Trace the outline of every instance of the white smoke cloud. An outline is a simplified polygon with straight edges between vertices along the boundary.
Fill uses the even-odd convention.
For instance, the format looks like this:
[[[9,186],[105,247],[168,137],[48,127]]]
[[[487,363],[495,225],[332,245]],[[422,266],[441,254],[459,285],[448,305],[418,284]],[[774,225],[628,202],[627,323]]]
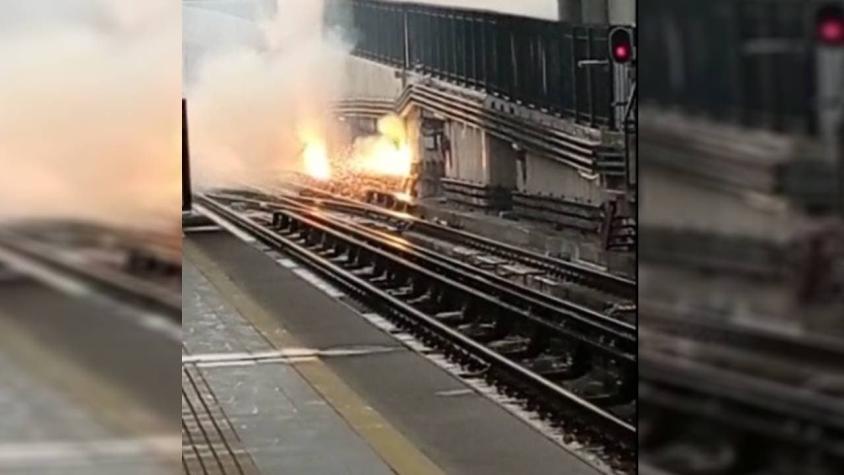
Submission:
[[[277,180],[281,172],[302,169],[303,136],[326,136],[329,132],[331,102],[337,97],[343,80],[341,68],[349,48],[340,41],[323,34],[322,0],[280,0],[277,5],[277,16],[255,8],[254,2],[241,2],[240,15],[226,15],[197,7],[187,7],[185,22],[187,53],[190,65],[186,74],[193,79],[186,85],[189,104],[193,180],[198,187],[237,185],[261,185]],[[224,31],[227,41],[219,41],[202,32]],[[248,23],[242,19],[253,17]]]
[[[4,0],[0,2],[0,142],[0,220],[34,218],[63,218],[92,220],[121,225],[176,228],[180,194],[180,89],[179,4],[170,0],[131,2],[120,0]]]
[[[199,0],[186,3],[184,25],[186,94],[189,104],[193,183],[199,189],[210,187],[250,185],[260,186],[274,183],[284,171],[301,171],[303,166],[304,139],[309,137],[332,138],[340,134],[332,126],[331,103],[342,95],[347,65],[345,60],[352,45],[323,32],[324,0],[276,0],[273,9],[265,6],[275,0],[233,0],[217,5]],[[520,2],[501,0],[429,0],[424,3],[496,10],[516,14],[556,18],[556,0],[535,0]]]

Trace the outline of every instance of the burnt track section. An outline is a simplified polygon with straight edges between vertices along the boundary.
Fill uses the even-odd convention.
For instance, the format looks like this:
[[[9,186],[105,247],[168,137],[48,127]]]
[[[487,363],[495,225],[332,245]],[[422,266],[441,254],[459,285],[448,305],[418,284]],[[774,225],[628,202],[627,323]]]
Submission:
[[[559,309],[552,314],[538,302],[533,307],[523,308],[506,289],[457,267],[452,267],[409,249],[400,253],[387,241],[375,246],[376,235],[363,236],[359,230],[346,229],[342,232],[330,225],[306,216],[301,208],[282,209],[263,209],[248,200],[202,196],[198,201],[209,210],[249,233],[270,247],[285,252],[344,290],[353,298],[397,324],[463,367],[467,374],[482,376],[504,393],[537,413],[569,437],[591,448],[599,447],[612,466],[627,471],[634,467],[635,455],[636,339],[635,334]]]

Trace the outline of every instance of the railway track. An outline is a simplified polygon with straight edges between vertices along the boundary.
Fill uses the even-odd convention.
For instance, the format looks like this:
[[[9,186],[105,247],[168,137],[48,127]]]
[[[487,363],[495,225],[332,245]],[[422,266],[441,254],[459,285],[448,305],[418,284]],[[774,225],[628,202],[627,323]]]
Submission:
[[[844,341],[834,338],[829,338],[818,335],[796,335],[758,327],[752,327],[726,321],[714,320],[705,315],[686,312],[680,313],[662,306],[646,304],[640,309],[642,326],[649,331],[690,340],[701,343],[714,344],[740,349],[771,358],[786,358],[817,369],[828,369],[844,371]]]
[[[640,399],[645,430],[642,437],[642,454],[649,458],[684,440],[688,447],[706,447],[717,440],[730,455],[705,473],[769,473],[762,468],[792,463],[800,473],[838,473],[823,467],[840,467],[844,458],[844,343],[815,337],[802,337],[720,322],[712,322],[695,315],[678,316],[667,311],[646,307],[643,311],[640,337],[644,350],[639,353]],[[685,464],[668,473],[687,473],[693,457],[686,457]],[[759,453],[776,453],[784,456],[775,462],[758,457]],[[706,428],[689,439],[693,428]],[[804,468],[804,464],[814,464],[812,469]]]
[[[684,439],[689,446],[706,447],[717,441],[728,446],[733,454],[720,470],[711,470],[704,473],[770,473],[763,470],[758,472],[736,471],[737,467],[768,464],[755,458],[760,454],[791,452],[794,459],[806,462],[816,458],[829,467],[840,467],[844,459],[844,410],[841,406],[840,397],[819,394],[771,380],[756,378],[727,369],[685,360],[674,355],[640,353],[640,403],[643,416],[640,425],[653,427],[642,436],[641,455],[646,458],[665,450],[665,446],[675,445]],[[690,473],[689,468],[677,469],[676,473]]]
[[[334,221],[297,203],[282,206],[244,197],[203,195],[197,200],[202,207],[271,247],[285,253],[312,269],[367,307],[378,312],[463,367],[467,374],[479,375],[565,433],[587,447],[598,448],[615,468],[628,471],[635,467],[636,329],[597,313],[596,319],[522,295],[500,282],[479,275],[458,262],[433,256],[368,229]]]
[[[271,201],[241,197],[237,195],[213,195],[219,198],[233,200],[261,210],[276,211],[284,211],[294,209],[301,214],[306,214],[309,218],[343,233],[356,236],[370,244],[395,253],[399,253],[404,258],[421,264],[458,280],[464,279],[466,275],[478,274],[479,269],[462,261],[408,241],[393,233],[346,221],[336,219],[325,213],[314,213],[312,208],[308,209],[300,200],[281,197],[270,198]],[[598,312],[584,306],[560,299],[528,287],[523,286],[493,273],[482,272],[483,278],[474,278],[476,287],[491,295],[495,295],[527,311],[538,313],[544,312],[560,314],[557,319],[573,318],[588,320],[605,326],[607,330],[618,334],[635,335],[637,327],[633,323]],[[319,206],[324,209],[338,209],[360,211],[356,204],[342,203],[336,206],[329,203],[305,201],[310,204]],[[403,220],[389,229],[407,230],[408,225]]]
[[[46,272],[56,274],[115,299],[145,308],[174,320],[181,320],[181,292],[156,283],[147,278],[149,273],[157,271],[151,263],[154,259],[150,257],[143,257],[145,276],[135,275],[133,268],[125,271],[105,265],[92,265],[89,261],[70,258],[59,246],[38,242],[26,236],[4,231],[0,236],[0,251],[5,256],[5,260],[11,260],[18,266],[22,265],[41,276]],[[137,254],[132,254],[129,259],[131,268],[137,265]],[[172,272],[169,265],[160,265],[166,268],[165,272]]]
[[[407,232],[414,232],[460,246],[471,248],[505,260],[542,271],[546,276],[564,283],[573,284],[604,293],[624,302],[633,303],[637,298],[637,284],[634,280],[591,266],[549,256],[536,252],[410,215],[363,203],[312,187],[300,186],[301,196],[287,198],[288,203],[292,199],[305,203],[368,217],[399,226]],[[270,202],[278,200],[279,197],[253,192],[253,197]]]

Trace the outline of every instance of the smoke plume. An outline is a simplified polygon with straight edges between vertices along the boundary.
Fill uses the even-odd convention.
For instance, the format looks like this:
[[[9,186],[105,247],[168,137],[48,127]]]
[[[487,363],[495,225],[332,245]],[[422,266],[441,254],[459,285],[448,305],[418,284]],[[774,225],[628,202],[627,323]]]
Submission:
[[[198,188],[237,185],[263,185],[275,182],[283,171],[298,171],[302,169],[305,137],[325,137],[331,134],[331,102],[337,97],[342,80],[343,60],[349,49],[339,39],[323,33],[323,2],[315,0],[279,0],[274,9],[246,8],[249,2],[244,2],[243,17],[253,16],[251,22],[199,8],[186,8],[187,53],[190,60],[187,74],[191,79],[187,86],[190,118],[193,177]],[[203,31],[224,31],[225,41],[216,41]]]
[[[174,229],[177,224],[180,190],[179,41],[180,6],[171,0],[147,0],[139,3],[120,0],[1,0],[0,5],[0,162],[0,220],[39,218],[91,220],[113,224]]]

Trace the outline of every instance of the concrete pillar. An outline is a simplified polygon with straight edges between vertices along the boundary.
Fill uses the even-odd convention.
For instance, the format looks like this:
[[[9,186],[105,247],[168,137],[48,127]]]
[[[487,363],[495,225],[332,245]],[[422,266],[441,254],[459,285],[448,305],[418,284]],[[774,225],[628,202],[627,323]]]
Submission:
[[[608,0],[608,19],[610,24],[617,25],[636,25],[636,12],[637,0]]]
[[[485,141],[487,162],[487,179],[490,186],[512,189],[516,188],[517,184],[517,168],[518,154],[509,141],[505,141],[488,134]]]
[[[607,24],[610,20],[610,3],[613,3],[613,9],[618,10],[618,14],[620,14],[635,18],[635,3],[631,0],[558,0],[558,17],[561,22],[600,24]]]
[[[583,0],[581,8],[582,10],[582,19],[583,23],[592,24],[607,24],[609,20],[608,11],[608,0]]]
[[[581,2],[583,0],[558,0],[558,17],[560,22],[579,23],[582,17]]]

